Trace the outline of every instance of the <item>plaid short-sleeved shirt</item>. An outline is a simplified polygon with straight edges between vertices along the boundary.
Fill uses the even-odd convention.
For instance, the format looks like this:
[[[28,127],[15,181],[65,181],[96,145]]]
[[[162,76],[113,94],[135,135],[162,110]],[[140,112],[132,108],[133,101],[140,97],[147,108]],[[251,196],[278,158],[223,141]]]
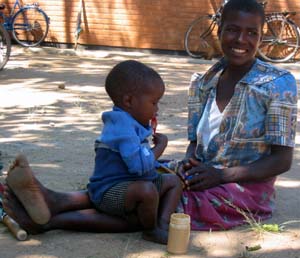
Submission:
[[[295,139],[297,116],[297,88],[295,78],[287,71],[261,61],[257,59],[251,69],[237,84],[232,98],[224,110],[223,117],[220,127],[219,133],[210,140],[207,150],[204,150],[201,140],[203,138],[196,135],[196,129],[203,112],[206,105],[211,105],[212,101],[216,95],[216,87],[220,74],[226,66],[226,60],[222,59],[206,73],[202,76],[197,73],[192,76],[191,85],[190,83],[188,105],[189,109],[188,126],[188,140],[195,141],[198,139],[196,151],[196,157],[206,164],[218,167],[230,167],[250,163],[270,153],[270,149],[271,145],[280,145],[293,147],[295,143]]]

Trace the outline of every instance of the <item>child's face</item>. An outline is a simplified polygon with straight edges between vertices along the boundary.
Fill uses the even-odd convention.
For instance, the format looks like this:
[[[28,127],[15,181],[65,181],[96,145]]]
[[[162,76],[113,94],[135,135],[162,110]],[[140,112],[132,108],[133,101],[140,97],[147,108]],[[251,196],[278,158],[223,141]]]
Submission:
[[[227,14],[222,27],[219,32],[219,36],[223,52],[230,65],[237,66],[251,66],[255,58],[256,52],[259,46],[261,40],[262,28],[262,18],[259,14],[255,13],[251,13],[239,11],[232,11]]]
[[[148,126],[151,118],[157,115],[158,109],[159,111],[158,104],[159,101],[163,95],[165,90],[165,86],[161,80],[156,80],[151,83],[152,84],[146,86],[142,93],[138,93],[132,96],[131,104],[131,108],[128,112],[132,115],[134,119],[144,126]]]

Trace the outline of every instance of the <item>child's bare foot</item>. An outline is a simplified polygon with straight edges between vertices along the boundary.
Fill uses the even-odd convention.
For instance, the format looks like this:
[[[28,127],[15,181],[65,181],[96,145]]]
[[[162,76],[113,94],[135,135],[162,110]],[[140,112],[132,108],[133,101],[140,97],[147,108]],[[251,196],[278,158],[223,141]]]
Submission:
[[[152,230],[144,231],[142,235],[142,238],[145,240],[157,243],[163,244],[167,244],[168,238],[168,231],[161,229],[157,227],[158,228],[156,228]]]
[[[25,156],[23,155],[18,155],[12,165],[8,171],[8,175],[6,179],[8,185],[21,203],[24,207],[30,217],[35,223],[40,224],[46,224],[50,220],[51,214],[43,195],[39,186],[34,178],[33,173]]]
[[[2,201],[3,207],[6,213],[17,222],[20,226],[22,228],[28,233],[31,234],[37,234],[46,231],[44,228],[46,226],[42,225],[39,225],[33,222],[31,218],[29,217],[27,213],[11,190],[7,187],[5,187],[5,190],[3,194]]]

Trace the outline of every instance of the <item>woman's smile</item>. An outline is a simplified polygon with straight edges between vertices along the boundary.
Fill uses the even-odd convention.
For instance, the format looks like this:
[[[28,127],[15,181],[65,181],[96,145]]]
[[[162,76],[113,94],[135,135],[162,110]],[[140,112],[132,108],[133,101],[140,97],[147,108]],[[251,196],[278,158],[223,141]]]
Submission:
[[[248,50],[237,48],[231,48],[232,52],[236,54],[245,54],[247,51]]]

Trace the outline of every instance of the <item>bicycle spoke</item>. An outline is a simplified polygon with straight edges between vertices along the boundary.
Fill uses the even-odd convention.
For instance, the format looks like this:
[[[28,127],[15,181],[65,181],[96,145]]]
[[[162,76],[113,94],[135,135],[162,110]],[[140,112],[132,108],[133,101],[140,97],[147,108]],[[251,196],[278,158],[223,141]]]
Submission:
[[[39,44],[43,41],[47,34],[48,30],[48,22],[46,16],[43,11],[37,8],[34,7],[30,8],[22,9],[18,12],[17,12],[13,21],[13,35],[16,41],[20,44],[24,46],[35,46]]]
[[[212,16],[206,15],[199,18],[192,23],[186,33],[185,37],[184,46],[185,44],[185,49],[190,56],[198,58],[202,57],[206,55],[209,60],[214,52],[214,48],[216,44],[216,30],[217,26]]]
[[[267,17],[267,21],[263,31],[264,32],[262,41],[258,52],[262,58],[268,61],[277,62],[281,62],[286,61],[290,59],[294,56],[297,51],[299,42],[299,35],[296,27],[292,22],[288,20],[283,16],[273,15],[274,16]]]

